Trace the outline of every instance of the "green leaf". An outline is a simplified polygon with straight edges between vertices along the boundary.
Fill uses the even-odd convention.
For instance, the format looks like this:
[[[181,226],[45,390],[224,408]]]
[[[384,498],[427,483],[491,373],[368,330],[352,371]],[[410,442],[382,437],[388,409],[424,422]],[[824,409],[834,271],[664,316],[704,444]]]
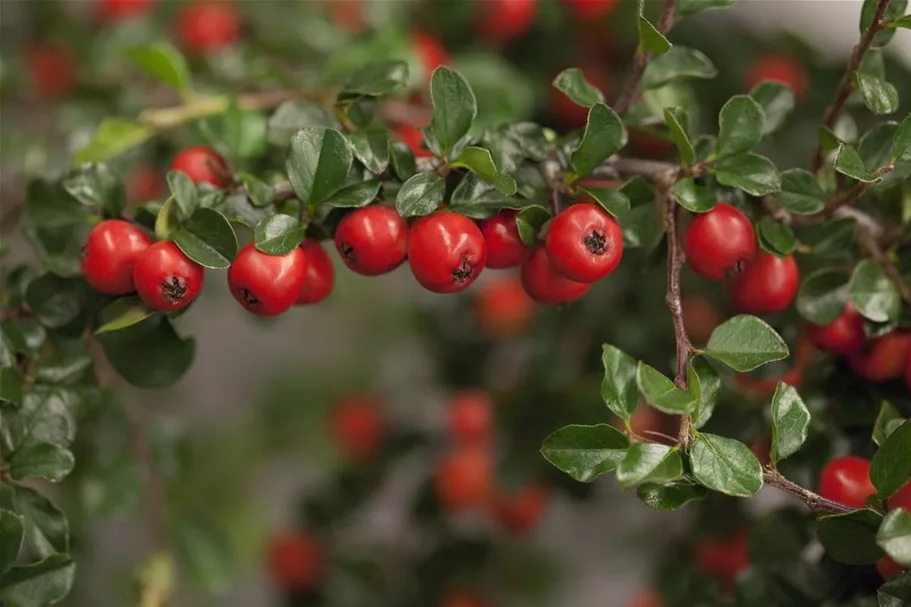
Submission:
[[[762,108],[765,119],[763,127],[763,135],[767,135],[779,129],[795,106],[795,96],[790,87],[779,82],[771,81],[762,81],[751,90],[750,95]]]
[[[717,202],[716,196],[712,190],[705,186],[697,184],[693,178],[685,178],[676,182],[674,186],[674,193],[677,203],[693,213],[703,213],[711,210],[716,206]]]
[[[876,445],[881,447],[890,434],[900,427],[906,420],[896,408],[889,401],[883,401],[874,424],[872,435],[872,439]]]
[[[138,387],[151,389],[166,388],[172,385],[189,369],[195,354],[195,343],[193,339],[180,339],[167,317],[153,316],[126,329],[98,336],[108,359],[116,371],[131,384]],[[135,352],[142,352],[142,356],[136,356]]]
[[[629,447],[625,456],[618,464],[616,471],[618,484],[624,490],[643,483],[651,483],[664,484],[678,479],[683,476],[683,464],[678,449],[656,443],[635,443]]]
[[[499,173],[489,150],[468,145],[460,154],[457,160],[450,165],[454,168],[465,168],[473,172],[486,182],[496,187],[500,193],[506,196],[510,196],[516,193],[516,183],[511,177],[503,173]]]
[[[25,293],[25,301],[35,318],[44,326],[50,328],[59,328],[69,324],[78,318],[82,310],[82,304],[80,294],[77,288],[78,283],[72,280],[61,278],[49,273],[45,273],[30,282]]]
[[[387,131],[380,127],[369,127],[366,129],[354,132],[349,135],[354,155],[370,172],[379,175],[385,171],[389,163],[389,141]]]
[[[691,448],[690,459],[693,474],[700,483],[709,489],[733,496],[748,497],[758,492],[764,483],[761,464],[749,448],[744,444],[736,440],[710,434],[699,433]]]
[[[704,426],[709,420],[714,410],[721,387],[721,379],[717,371],[702,357],[698,357],[690,363],[691,365],[688,371],[688,380],[693,386],[698,382],[700,397],[698,407],[693,415],[693,427],[698,429]]]
[[[714,330],[704,352],[708,356],[739,372],[751,371],[766,363],[786,358],[790,354],[787,345],[774,329],[764,321],[752,315],[738,315],[726,321]]]
[[[340,98],[347,96],[364,96],[375,97],[390,94],[403,87],[409,82],[409,70],[407,62],[396,60],[382,60],[367,63],[359,67],[345,79],[342,85]]]
[[[84,205],[103,209],[106,215],[112,217],[118,217],[125,205],[125,190],[122,182],[112,173],[107,165],[95,163],[85,163],[74,168],[63,178],[62,185],[68,193]]]
[[[277,214],[259,221],[254,231],[254,240],[256,249],[266,254],[282,256],[291,252],[303,242],[306,230],[297,218],[282,214]]]
[[[603,93],[586,79],[581,69],[577,68],[569,68],[559,73],[552,83],[554,87],[568,96],[572,101],[581,106],[586,107],[590,107],[597,103],[605,103],[605,99]]]
[[[155,311],[148,308],[137,296],[129,296],[115,299],[99,313],[99,327],[94,331],[95,336],[106,333],[122,330],[134,325],[153,315]]]
[[[689,117],[684,109],[678,107],[664,108],[664,117],[671,135],[674,140],[681,158],[681,162],[685,165],[690,165],[694,163],[696,157],[694,148],[687,132],[687,126],[689,123]]]
[[[656,58],[646,67],[642,80],[642,86],[644,90],[658,88],[678,78],[689,78],[712,79],[718,74],[717,70],[710,60],[700,51],[679,45],[675,45],[670,48],[668,52]]]
[[[855,71],[855,77],[856,85],[861,93],[864,103],[874,114],[881,115],[894,113],[898,109],[899,99],[897,90],[891,83],[873,76],[863,73],[860,71]]]
[[[881,181],[881,177],[878,177],[866,169],[862,160],[858,153],[851,147],[843,143],[839,144],[835,160],[835,169],[837,172],[866,183],[875,183]]]
[[[847,513],[821,517],[818,522],[818,537],[830,557],[839,562],[852,565],[873,564],[885,554],[876,542],[876,534],[882,520],[882,516],[873,510],[861,509]]]
[[[797,244],[793,231],[788,227],[769,217],[764,217],[757,224],[758,240],[762,249],[772,254],[783,258],[789,256],[795,251]]]
[[[897,322],[901,309],[901,299],[896,286],[887,276],[881,263],[866,258],[856,265],[849,286],[850,299],[860,314],[873,322]]]
[[[665,54],[672,46],[665,36],[660,33],[645,17],[640,14],[639,19],[639,41],[638,50],[658,54]]]
[[[181,210],[184,217],[190,217],[198,206],[198,192],[195,184],[185,173],[178,171],[168,171],[166,179],[173,198],[177,203]]]
[[[762,196],[776,192],[781,189],[780,177],[774,164],[766,157],[751,153],[742,153],[719,160],[715,165],[715,174],[719,183],[726,186],[738,188],[753,196]]]
[[[542,207],[533,205],[522,209],[516,216],[516,222],[517,228],[520,238],[525,245],[529,247],[535,247],[539,232],[543,226],[551,217],[549,212]]]
[[[772,398],[772,442],[770,456],[771,462],[776,463],[787,458],[797,452],[806,440],[810,421],[810,413],[796,389],[780,381]]]
[[[467,81],[457,72],[445,66],[440,66],[433,73],[430,87],[433,110],[433,119],[430,127],[440,145],[443,154],[448,154],[455,144],[468,133],[477,114],[477,101]]]
[[[762,141],[765,117],[761,106],[751,97],[744,95],[738,95],[731,98],[722,108],[719,115],[719,134],[717,140],[716,153],[719,158],[731,156],[752,150]]]
[[[621,120],[611,108],[601,103],[597,103],[590,108],[585,130],[578,147],[572,154],[570,163],[576,176],[583,177],[590,174],[612,155],[621,148],[626,138],[625,129]]]
[[[890,22],[888,27],[911,29],[911,15],[906,15],[899,19]]]
[[[877,542],[893,560],[906,567],[911,567],[911,512],[902,508],[897,508],[887,514],[880,527],[876,536]]]
[[[640,361],[637,368],[636,380],[640,394],[650,405],[663,412],[676,415],[691,413],[698,407],[700,400],[700,395],[696,386],[690,386],[690,390],[682,390],[676,387],[674,382],[652,367]]]
[[[550,463],[576,480],[582,482],[591,482],[597,477],[614,469],[624,456],[629,445],[629,441],[619,430],[607,424],[599,424],[594,426],[574,425],[566,426],[549,435],[542,444],[541,453]]]
[[[28,477],[40,477],[52,482],[59,482],[71,472],[75,464],[73,454],[67,449],[59,445],[48,443],[39,443],[21,448],[14,452],[9,461],[10,473],[13,479],[21,480]]]
[[[781,191],[776,194],[775,198],[784,208],[793,213],[800,214],[812,214],[820,212],[825,207],[826,196],[813,174],[803,169],[790,169],[780,173]]]
[[[270,117],[267,124],[268,134],[268,141],[273,145],[281,147],[287,147],[293,136],[299,131],[307,127],[316,127],[341,129],[341,125],[335,117],[323,106],[314,102],[299,100],[284,102]]]
[[[861,12],[860,23],[860,31],[862,35],[869,29],[875,17],[878,2],[875,0],[864,0]],[[891,0],[888,4],[884,16],[884,21],[888,23],[901,18],[905,11],[907,6],[907,0]],[[876,35],[873,42],[873,47],[881,47],[888,43],[892,38],[896,30],[887,28]]]
[[[887,498],[896,492],[911,479],[911,421],[906,421],[888,436],[873,458],[870,473],[870,480],[883,498]]]
[[[138,122],[117,118],[105,118],[100,124],[93,137],[88,143],[74,154],[74,164],[81,164],[87,162],[102,162],[110,159],[142,143],[156,134],[154,127]]]
[[[607,188],[579,188],[580,191],[586,194],[597,204],[609,213],[616,218],[622,218],[630,209],[630,200],[619,190]]]
[[[286,153],[286,168],[292,187],[302,204],[312,207],[317,206],[332,196],[344,184],[353,161],[351,148],[343,135],[335,129],[306,127],[292,137]]]
[[[21,548],[23,537],[23,525],[21,517],[12,512],[6,510],[0,509],[0,576],[6,573],[9,569],[16,561]]]
[[[204,119],[200,124],[202,132],[212,145],[225,155],[236,162],[259,157],[265,154],[268,141],[268,122],[264,114],[259,111],[242,109],[238,106],[236,98],[232,98],[225,112]]]
[[[67,445],[74,439],[76,424],[73,410],[78,405],[79,395],[75,391],[52,386],[39,385],[24,394],[22,404],[16,415],[3,418],[5,441],[13,451],[32,445],[43,442]]]
[[[0,600],[8,607],[43,607],[55,604],[64,599],[69,593],[74,581],[76,567],[72,557],[66,554],[54,554],[36,563],[11,568],[0,580]]]
[[[416,162],[412,151],[404,142],[390,142],[391,163],[396,175],[400,180],[404,181],[414,175],[416,170]]]
[[[126,56],[135,64],[156,80],[172,87],[182,95],[186,96],[191,93],[191,75],[185,58],[174,46],[165,42],[158,42],[126,49]]]
[[[637,496],[647,506],[654,509],[669,511],[678,509],[693,501],[702,501],[708,496],[708,491],[702,486],[683,483],[672,483],[667,485],[649,484],[642,484],[637,489]]]
[[[893,159],[897,161],[911,161],[911,113],[902,121],[894,135],[893,155]]]
[[[879,607],[907,607],[908,601],[911,601],[911,572],[905,572],[894,577],[881,586],[877,591],[878,603]]]
[[[155,217],[154,228],[154,233],[157,240],[168,240],[170,236],[177,226],[177,218],[175,217],[174,206],[176,199],[171,195],[160,207]]]
[[[275,196],[275,190],[273,186],[263,181],[248,173],[242,173],[238,176],[243,183],[247,192],[248,198],[253,206],[260,208],[270,207],[274,202]]]
[[[436,210],[443,201],[446,189],[445,182],[438,174],[431,172],[416,174],[405,182],[397,194],[395,206],[399,214],[403,217],[425,216]]]
[[[25,534],[36,555],[40,557],[46,557],[56,553],[66,553],[69,548],[69,532],[68,523],[64,515],[52,502],[32,488],[23,486],[18,486],[13,488],[13,503],[15,511],[22,516]]]
[[[173,234],[172,239],[184,253],[192,260],[205,267],[215,269],[224,269],[229,267],[237,253],[237,239],[233,228],[228,220],[219,212],[213,209],[201,208],[196,210],[182,228]]]
[[[225,530],[209,519],[197,518],[184,518],[175,525],[171,533],[173,545],[184,569],[196,583],[211,593],[223,593],[235,583],[235,557],[229,536]]]
[[[629,420],[638,405],[638,392],[636,382],[636,361],[630,356],[613,346],[604,343],[603,348],[602,361],[604,369],[604,376],[601,387],[601,396],[610,411],[625,420]]]
[[[19,373],[15,367],[9,366],[0,367],[0,403],[7,403],[15,407],[20,406],[22,401],[21,380]]]
[[[681,16],[690,16],[706,10],[716,9],[729,7],[735,4],[738,0],[679,0],[676,4],[676,13]]]
[[[823,268],[812,273],[804,280],[797,294],[796,303],[797,310],[802,317],[811,322],[818,325],[827,325],[838,319],[842,314],[848,299],[848,288],[850,277],[849,273],[841,268]]]
[[[366,206],[377,199],[381,185],[381,182],[377,180],[370,180],[350,185],[339,190],[323,203],[323,206],[335,208],[354,208]]]
[[[25,220],[30,225],[45,228],[70,228],[74,224],[84,222],[88,210],[56,183],[51,182],[40,179],[33,179],[28,183],[25,207]]]

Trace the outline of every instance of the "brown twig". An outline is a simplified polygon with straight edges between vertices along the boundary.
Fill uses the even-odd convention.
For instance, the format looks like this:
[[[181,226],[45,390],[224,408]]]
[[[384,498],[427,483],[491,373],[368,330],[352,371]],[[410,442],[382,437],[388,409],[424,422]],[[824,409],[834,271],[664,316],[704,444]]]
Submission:
[[[791,494],[801,499],[812,511],[817,512],[842,513],[852,512],[854,509],[843,504],[830,500],[804,488],[785,477],[776,470],[771,469],[764,471],[763,478],[765,483],[770,486]]]
[[[148,518],[149,531],[155,550],[164,551],[167,545],[166,536],[166,506],[163,480],[159,471],[154,462],[146,431],[148,422],[144,409],[140,406],[129,404],[128,409],[130,425],[130,446],[139,467],[144,489]]]
[[[874,17],[870,25],[864,33],[853,51],[847,68],[841,80],[834,99],[824,112],[823,119],[823,126],[832,129],[841,113],[848,98],[854,87],[854,74],[859,69],[866,54],[870,49],[877,35],[886,25],[884,16],[891,0],[878,0]],[[821,143],[817,146],[812,163],[812,170],[815,174],[822,166],[825,156]]]
[[[823,210],[811,217],[822,219],[832,217],[838,210],[851,204],[863,195],[871,184],[866,182],[859,182],[841,196],[835,197],[828,202]],[[880,177],[890,172],[894,169],[894,161],[873,172],[876,177]]]

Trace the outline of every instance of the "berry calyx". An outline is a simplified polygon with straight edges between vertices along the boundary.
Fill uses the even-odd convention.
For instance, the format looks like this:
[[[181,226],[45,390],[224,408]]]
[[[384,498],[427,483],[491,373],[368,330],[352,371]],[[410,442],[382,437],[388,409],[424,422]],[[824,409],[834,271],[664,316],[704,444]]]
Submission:
[[[755,231],[748,217],[736,208],[726,203],[718,203],[712,210],[695,216],[685,230],[683,241],[683,246],[688,265],[699,275],[710,280],[721,280],[730,273],[738,273],[745,264],[756,256],[757,248]]]
[[[242,26],[241,20],[233,5],[226,2],[216,1],[200,0],[188,4],[181,9],[177,16],[177,33],[180,43],[187,51],[199,55],[203,55],[220,51],[232,45],[239,38]]]
[[[107,295],[117,296],[131,293],[135,290],[133,274],[135,265],[139,257],[153,242],[151,238],[137,226],[123,220],[105,220],[96,225],[90,232],[83,250],[81,265],[82,274],[89,285],[95,290]]]
[[[448,53],[443,45],[433,36],[425,32],[420,31],[416,31],[411,34],[411,45],[414,53],[417,57],[421,68],[420,72],[423,76],[425,80],[429,82],[434,71],[439,67],[449,63],[449,58]]]
[[[849,357],[849,361],[854,372],[861,377],[872,382],[881,382],[900,378],[906,371],[906,362],[911,351],[911,334],[903,331],[894,331],[890,333],[871,340],[859,351]]]
[[[532,27],[537,11],[537,0],[488,0],[490,1],[475,4],[479,9],[478,14],[478,29],[481,36],[493,42],[506,43],[525,34]]]
[[[196,146],[182,150],[177,154],[172,162],[170,169],[184,173],[193,183],[207,183],[219,188],[225,188],[231,185],[232,179],[231,172],[226,160],[212,149],[202,146]]]
[[[448,405],[448,422],[449,430],[456,441],[466,444],[483,444],[489,441],[493,427],[493,412],[494,404],[490,396],[486,391],[478,389],[467,389],[456,393],[451,399]]]
[[[386,437],[386,422],[383,414],[381,401],[372,395],[359,393],[347,396],[335,405],[330,412],[330,425],[332,434],[336,443],[349,458],[356,461],[365,461],[375,456],[379,451]]]
[[[489,502],[492,490],[492,463],[489,451],[481,447],[463,447],[446,456],[438,465],[434,475],[433,483],[436,496],[441,505],[451,512],[456,512],[483,506]]]
[[[558,305],[570,303],[582,297],[590,289],[590,284],[573,281],[567,278],[554,267],[544,247],[539,245],[533,252],[531,256],[523,265],[521,271],[522,285],[530,297],[538,303]]]
[[[716,578],[724,591],[730,589],[739,574],[749,567],[749,541],[748,534],[744,531],[740,531],[728,538],[704,539],[697,543],[694,557],[696,568],[706,574]]]
[[[852,508],[858,509],[865,508],[869,499],[877,492],[870,479],[870,472],[871,464],[870,460],[855,456],[842,456],[829,461],[821,471],[819,483],[819,493],[824,497]]]
[[[792,256],[781,258],[763,251],[746,264],[743,270],[732,279],[730,286],[730,292],[735,307],[741,312],[755,314],[771,314],[783,311],[791,305],[799,286],[799,274],[796,262]]]
[[[173,311],[189,305],[198,295],[203,285],[205,273],[203,267],[189,259],[173,241],[160,241],[153,244],[140,254],[134,266],[133,277],[136,290],[143,302],[151,308],[160,311]]]
[[[154,7],[155,0],[98,0],[98,16],[100,20],[110,22],[118,21],[138,17],[147,14]]]
[[[331,260],[319,241],[307,238],[300,246],[307,258],[307,267],[305,279],[295,305],[302,305],[315,304],[324,300],[332,291],[334,284],[334,270]]]
[[[572,206],[558,214],[553,220],[547,232],[545,247],[552,266],[567,278],[576,282],[591,283],[604,278],[614,270],[621,260],[623,251],[622,231],[618,223],[603,208],[591,203],[580,203]]]
[[[887,581],[896,576],[902,573],[907,569],[889,557],[884,557],[876,562],[876,567],[877,571],[884,581]]]
[[[833,322],[826,325],[820,325],[809,323],[807,327],[807,334],[814,345],[822,350],[836,352],[846,355],[850,355],[862,349],[866,341],[863,325],[863,318],[857,311],[851,302],[847,302],[841,316]]]
[[[786,85],[792,89],[797,100],[802,100],[808,88],[808,76],[806,68],[799,60],[789,55],[781,54],[766,54],[757,58],[747,70],[747,89],[750,90],[762,81],[769,81],[778,82]]]
[[[323,577],[325,562],[323,550],[319,541],[304,530],[298,530],[277,537],[271,540],[267,548],[267,563],[268,571],[277,586],[288,592],[303,592],[313,589]]]
[[[532,249],[522,243],[515,220],[517,214],[515,210],[507,209],[500,212],[492,218],[481,220],[479,226],[484,237],[487,249],[487,267],[494,269],[504,269],[519,266],[531,256]]]
[[[368,276],[375,276],[387,273],[398,267],[406,259],[408,234],[408,226],[405,220],[392,208],[380,205],[372,205],[367,207],[354,210],[343,217],[337,226],[334,239],[335,245],[343,261],[349,269],[357,273]]]
[[[441,211],[419,219],[412,227],[408,239],[408,258],[412,272],[419,283],[428,290],[437,293],[454,293],[465,289],[479,276],[486,264],[487,250],[483,235],[475,223],[463,215],[446,211]]]
[[[519,277],[514,275],[497,276],[479,285],[475,307],[479,323],[486,336],[497,339],[505,339],[522,333],[531,321],[534,314],[534,302],[526,292]]]
[[[231,293],[240,304],[251,313],[261,316],[274,316],[283,313],[293,305],[299,296],[307,271],[307,259],[302,249],[298,247],[286,255],[271,255],[258,251],[252,242],[240,249],[228,272],[228,282]]]
[[[44,44],[34,44],[28,48],[26,57],[28,65],[28,72],[34,89],[40,97],[53,101],[62,98],[72,90],[76,81],[75,74],[76,68],[72,55],[64,49]]]
[[[539,523],[545,511],[550,494],[547,488],[538,484],[531,484],[512,494],[499,494],[493,499],[492,510],[495,520],[506,530],[512,533],[523,534],[532,531]]]

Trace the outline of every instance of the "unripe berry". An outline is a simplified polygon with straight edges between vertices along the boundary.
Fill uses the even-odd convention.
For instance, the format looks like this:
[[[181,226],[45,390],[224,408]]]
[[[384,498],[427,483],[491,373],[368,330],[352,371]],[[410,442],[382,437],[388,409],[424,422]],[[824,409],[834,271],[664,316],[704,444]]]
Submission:
[[[495,520],[506,530],[512,533],[523,534],[532,531],[539,523],[546,509],[550,494],[546,487],[536,484],[527,486],[512,494],[499,494],[493,499],[492,510]]]
[[[97,291],[112,296],[129,294],[135,290],[133,273],[135,264],[140,255],[152,244],[152,239],[137,226],[121,220],[105,220],[96,225],[90,232],[83,248],[83,254],[81,262],[81,270],[88,284]]]
[[[406,259],[408,232],[408,225],[393,208],[380,205],[372,205],[367,207],[354,210],[345,215],[337,226],[334,239],[335,245],[343,261],[349,269],[366,276],[375,276],[387,273],[398,267]]]
[[[484,237],[487,249],[487,267],[494,269],[503,269],[515,267],[520,265],[531,256],[532,249],[523,244],[519,235],[516,220],[517,210],[505,209],[494,216],[480,221],[479,226]]]
[[[220,155],[209,148],[202,146],[197,146],[183,149],[177,154],[172,162],[170,169],[184,173],[193,183],[207,183],[219,188],[226,188],[231,184],[232,178],[230,169],[225,159]]]
[[[885,582],[896,576],[904,572],[907,568],[899,564],[889,557],[884,557],[877,561],[876,566],[877,571]]]
[[[487,448],[477,447],[463,447],[447,455],[438,465],[433,478],[435,493],[440,504],[451,512],[455,512],[483,506],[488,503],[491,495],[493,476],[491,456]]]
[[[854,372],[861,377],[872,382],[881,382],[900,378],[906,371],[906,362],[911,351],[911,334],[903,331],[895,331],[874,339],[867,343],[864,348],[849,357],[849,361]]]
[[[331,431],[336,443],[349,458],[358,461],[366,461],[377,455],[386,437],[387,431],[386,423],[382,410],[382,403],[370,394],[352,394],[339,401],[330,411],[330,421]]]
[[[726,203],[719,203],[712,210],[695,216],[687,227],[683,239],[683,246],[687,262],[694,272],[705,278],[712,280],[721,280],[730,273],[735,273],[742,269],[745,263],[754,258],[757,252],[756,235],[750,219],[736,208]]]
[[[475,305],[479,324],[487,336],[497,339],[502,339],[521,334],[533,319],[535,304],[526,292],[519,277],[514,275],[505,276],[497,276],[480,284]]]
[[[488,442],[491,436],[493,425],[493,412],[494,404],[490,396],[486,391],[479,389],[467,389],[454,394],[448,405],[448,424],[450,433],[458,442],[466,444],[483,444]]]
[[[322,548],[318,540],[303,530],[299,530],[274,538],[269,544],[267,550],[267,563],[269,572],[275,584],[283,590],[289,592],[304,592],[313,589],[320,581],[324,575],[325,559]]]
[[[857,311],[851,302],[847,302],[841,316],[833,322],[826,325],[818,325],[808,322],[807,333],[812,342],[820,349],[850,355],[855,353],[862,349],[866,341],[863,324],[863,318]]]
[[[793,256],[781,258],[763,251],[747,264],[742,271],[733,278],[730,284],[730,292],[735,308],[740,312],[754,314],[771,314],[783,311],[791,305],[799,286],[799,271]]]
[[[177,34],[181,44],[188,52],[199,55],[208,54],[223,50],[236,42],[239,37],[242,25],[240,18],[233,6],[227,2],[203,0],[199,0],[186,4],[177,15]]]
[[[307,259],[302,249],[298,247],[286,255],[268,255],[257,250],[252,242],[240,249],[228,272],[228,282],[231,293],[240,304],[251,313],[261,316],[274,316],[283,313],[293,305],[299,296],[307,271]]]
[[[694,557],[697,570],[716,578],[724,591],[730,589],[739,574],[749,567],[749,539],[746,531],[740,531],[730,537],[718,539],[705,539],[697,543]]]
[[[486,39],[499,43],[506,43],[525,34],[532,27],[537,11],[537,0],[486,0],[488,1],[474,3],[478,10],[478,25],[479,33]]]
[[[203,267],[189,259],[173,241],[159,241],[148,247],[138,258],[134,266],[133,275],[136,291],[145,304],[153,309],[161,311],[173,311],[189,305],[198,295],[203,285],[205,273]]]
[[[416,31],[411,34],[411,43],[413,51],[417,57],[420,67],[421,73],[425,81],[429,82],[434,71],[439,67],[449,63],[449,59],[448,54],[444,46],[435,38],[426,32]]]
[[[485,241],[479,228],[472,220],[463,215],[446,211],[441,211],[419,219],[411,228],[408,241],[408,260],[414,276],[423,287],[435,293],[454,293],[465,289],[478,277],[485,266],[487,253]]]
[[[763,81],[772,81],[781,83],[790,87],[793,91],[796,99],[800,100],[804,97],[808,87],[808,74],[806,69],[800,61],[792,56],[780,54],[766,54],[757,58],[749,68],[747,72],[747,91]]]
[[[877,492],[870,479],[871,461],[855,456],[842,456],[829,461],[821,471],[819,483],[819,493],[824,497],[852,508],[859,509],[867,507],[867,500]]]
[[[50,100],[57,100],[67,95],[74,87],[76,80],[75,74],[76,68],[74,60],[70,52],[64,49],[44,44],[34,44],[28,48],[27,53],[28,72],[33,87],[40,97]]]
[[[521,272],[522,284],[529,296],[538,303],[558,305],[570,303],[582,297],[590,289],[590,284],[572,281],[556,270],[553,266],[544,247],[539,245],[533,252],[531,257],[523,264]]]
[[[98,4],[97,7],[99,19],[110,22],[123,20],[138,17],[149,13],[154,6],[155,0],[97,0]]]
[[[334,270],[331,260],[323,247],[318,241],[308,238],[300,245],[306,257],[307,261],[306,276],[299,295],[296,301],[296,305],[316,304],[322,301],[331,293],[334,283]]]
[[[553,267],[567,278],[576,282],[591,283],[605,277],[613,271],[621,260],[623,251],[622,231],[618,223],[603,208],[591,203],[580,203],[572,206],[558,214],[552,221],[548,229],[545,244],[546,251]]]

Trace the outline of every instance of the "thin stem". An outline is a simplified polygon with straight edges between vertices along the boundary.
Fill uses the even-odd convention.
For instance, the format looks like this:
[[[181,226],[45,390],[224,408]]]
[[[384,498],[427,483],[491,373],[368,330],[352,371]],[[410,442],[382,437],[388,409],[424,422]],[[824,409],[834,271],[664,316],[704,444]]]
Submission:
[[[823,218],[828,218],[832,216],[841,208],[850,205],[866,192],[870,184],[865,182],[858,182],[849,191],[842,195],[834,198],[827,203],[825,209],[817,214],[816,217]],[[875,177],[880,177],[890,172],[894,169],[894,161],[889,164],[882,167],[874,172]]]
[[[804,488],[783,476],[781,473],[773,469],[764,471],[763,477],[764,482],[768,485],[791,494],[801,499],[809,508],[815,512],[843,513],[852,512],[854,509],[843,504],[830,500]]]
[[[877,35],[886,25],[884,16],[891,0],[878,0],[874,17],[871,23],[854,49],[847,68],[843,75],[833,101],[827,108],[823,116],[823,126],[832,129],[841,113],[848,98],[854,87],[854,74],[859,69],[866,54],[870,49]],[[816,149],[812,163],[812,170],[815,174],[821,169],[825,156],[821,143]]]
[[[645,70],[654,55],[639,48],[633,57],[633,67],[625,86],[618,96],[612,108],[622,117],[628,110],[636,96]],[[676,21],[675,16],[676,0],[666,0],[656,29],[665,36],[673,27]]]
[[[130,431],[130,443],[133,454],[140,468],[147,507],[148,521],[149,530],[155,550],[165,551],[166,545],[166,506],[163,479],[154,462],[146,431],[148,424],[148,419],[142,407],[130,404],[129,409]]]

